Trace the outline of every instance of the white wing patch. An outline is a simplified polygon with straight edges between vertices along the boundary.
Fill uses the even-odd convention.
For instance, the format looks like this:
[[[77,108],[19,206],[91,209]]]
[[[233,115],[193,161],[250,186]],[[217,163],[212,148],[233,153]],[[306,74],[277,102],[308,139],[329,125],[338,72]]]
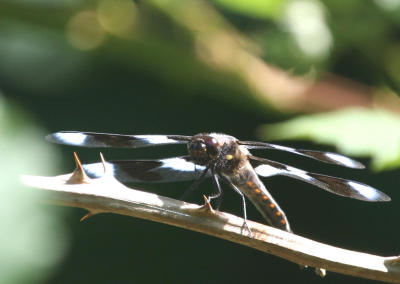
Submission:
[[[151,144],[167,144],[176,142],[177,141],[173,139],[169,139],[166,135],[135,135],[136,138],[142,139],[146,141]]]
[[[309,181],[313,180],[313,178],[307,174],[307,172],[293,167],[287,166],[287,171],[285,171],[289,174],[293,174],[302,178]]]
[[[287,165],[285,170],[276,168],[275,167],[264,164],[263,165],[257,166],[255,169],[256,173],[264,177],[267,177],[277,175],[284,175],[301,178],[307,181],[310,181],[315,180],[304,171],[293,167],[288,166]]]
[[[71,133],[64,133],[60,132],[54,134],[55,137],[62,142],[65,143],[73,145],[83,145],[87,137],[87,135],[80,133],[75,133],[69,132]]]
[[[93,178],[99,178],[103,176],[105,172],[104,169],[104,167],[102,163],[91,163],[93,164],[89,164],[83,165],[84,169],[89,176]],[[114,165],[106,162],[106,171],[109,175],[110,174],[114,175]]]
[[[379,196],[379,194],[374,189],[370,187],[356,182],[350,181],[349,180],[348,184],[351,188],[355,190],[361,195],[371,200],[374,200],[378,198]]]
[[[197,165],[191,162],[189,162],[181,158],[168,158],[170,159],[166,159],[162,160],[163,164],[158,168],[168,168],[181,171],[185,171],[192,172],[198,170],[205,170],[204,166]]]
[[[333,160],[338,161],[343,165],[348,166],[346,167],[351,167],[351,168],[355,166],[355,164],[353,160],[349,158],[342,155],[337,154],[333,153],[325,153],[325,155]]]
[[[278,150],[290,152],[298,152],[294,149],[289,147],[278,145],[273,145],[273,149],[274,148]]]
[[[267,165],[264,164],[264,165],[257,166],[255,169],[256,173],[264,177],[267,177],[282,174],[282,171],[274,167]]]

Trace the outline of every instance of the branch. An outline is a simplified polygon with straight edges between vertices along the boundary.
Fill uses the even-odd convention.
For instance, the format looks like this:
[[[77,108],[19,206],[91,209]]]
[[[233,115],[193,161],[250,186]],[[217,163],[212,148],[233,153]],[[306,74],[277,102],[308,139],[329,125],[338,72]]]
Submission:
[[[259,223],[247,221],[255,237],[250,239],[248,231],[243,229],[244,220],[236,216],[222,212],[214,211],[208,202],[202,206],[188,203],[126,187],[115,179],[111,173],[105,172],[103,177],[96,179],[91,179],[86,176],[76,155],[77,168],[73,173],[53,177],[23,176],[22,180],[25,185],[49,192],[48,201],[54,204],[83,208],[90,212],[81,219],[83,220],[100,213],[113,213],[146,219],[167,224],[203,233],[224,239],[263,251],[305,266],[320,267],[316,272],[323,273],[324,269],[335,272],[370,279],[396,283],[400,283],[400,256],[394,257],[384,257],[347,250],[331,246],[308,239],[268,226]]]

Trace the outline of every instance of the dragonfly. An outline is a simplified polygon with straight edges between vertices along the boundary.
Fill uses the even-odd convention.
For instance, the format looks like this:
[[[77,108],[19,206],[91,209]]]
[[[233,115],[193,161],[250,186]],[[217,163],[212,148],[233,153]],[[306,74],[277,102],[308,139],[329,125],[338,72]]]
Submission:
[[[264,142],[250,141],[241,141],[232,136],[218,133],[201,133],[193,136],[175,135],[133,135],[72,131],[61,131],[46,136],[47,141],[73,146],[102,148],[106,147],[121,148],[139,148],[151,146],[174,144],[186,144],[189,155],[161,159],[141,160],[123,160],[107,162],[106,166],[118,180],[125,183],[136,182],[170,182],[194,180],[188,191],[189,193],[198,187],[204,179],[211,177],[218,191],[208,197],[208,201],[219,200],[222,194],[220,180],[229,185],[242,198],[242,207],[245,226],[251,231],[247,224],[246,201],[247,197],[269,225],[292,233],[292,231],[285,213],[280,207],[266,188],[260,178],[281,175],[306,182],[331,193],[350,198],[373,202],[386,202],[391,200],[388,195],[368,185],[355,181],[305,171],[288,165],[264,158],[253,156],[249,151],[253,149],[263,149],[283,151],[317,160],[323,162],[355,169],[364,169],[364,165],[357,161],[337,153],[312,150],[297,149]],[[82,165],[90,177],[100,177],[105,173],[102,163],[93,163]]]

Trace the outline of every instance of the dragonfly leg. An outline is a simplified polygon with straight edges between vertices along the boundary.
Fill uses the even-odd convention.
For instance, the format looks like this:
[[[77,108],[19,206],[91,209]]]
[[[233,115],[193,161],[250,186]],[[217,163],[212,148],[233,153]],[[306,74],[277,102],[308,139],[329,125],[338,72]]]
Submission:
[[[202,173],[200,177],[192,183],[190,187],[184,193],[181,197],[180,199],[183,200],[187,198],[194,190],[198,188],[199,185],[203,182],[206,177],[206,175],[209,169],[207,167]]]
[[[243,217],[244,219],[243,227],[245,227],[248,231],[252,239],[254,236],[247,222],[247,217],[246,202],[244,194],[231,182],[226,178],[227,177],[222,176],[223,179],[241,196],[242,200]]]
[[[218,176],[215,172],[214,169],[211,169],[212,177],[215,185],[217,189],[217,192],[212,195],[208,196],[208,202],[211,202],[211,200],[216,199],[216,204],[215,208],[218,210],[221,204],[223,191],[222,190],[219,181]]]

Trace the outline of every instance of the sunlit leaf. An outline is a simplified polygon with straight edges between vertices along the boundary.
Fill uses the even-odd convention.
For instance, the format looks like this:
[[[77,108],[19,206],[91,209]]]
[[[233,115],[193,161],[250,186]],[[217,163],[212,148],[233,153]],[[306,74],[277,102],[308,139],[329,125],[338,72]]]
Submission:
[[[396,114],[380,109],[351,108],[328,113],[302,116],[285,122],[267,125],[260,128],[260,134],[263,138],[268,140],[281,139],[303,139],[325,144],[334,145],[337,147],[338,151],[351,156],[368,157],[372,157],[372,167],[377,170],[393,168],[400,166],[400,115]]]

